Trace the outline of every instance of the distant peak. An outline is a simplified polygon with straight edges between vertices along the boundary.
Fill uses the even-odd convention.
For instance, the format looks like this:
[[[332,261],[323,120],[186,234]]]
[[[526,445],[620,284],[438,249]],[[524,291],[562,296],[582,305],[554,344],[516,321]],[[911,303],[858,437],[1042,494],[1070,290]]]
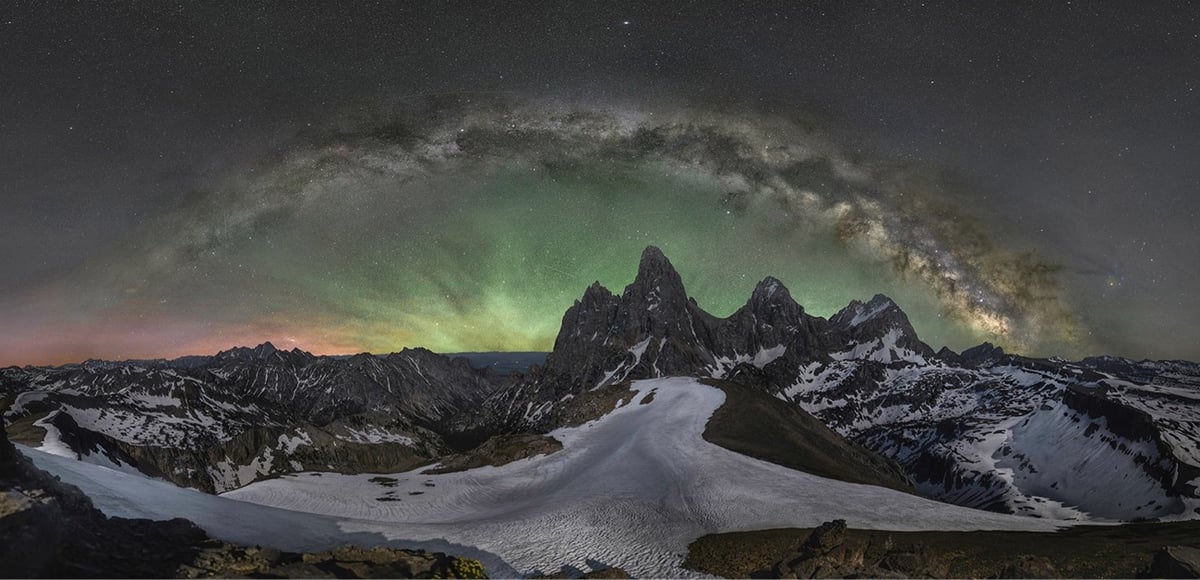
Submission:
[[[783,290],[785,293],[787,290],[783,283],[774,277],[768,276],[759,282],[756,286],[754,293],[756,295],[764,295],[768,297],[774,296],[778,291]]]
[[[268,355],[273,353],[277,351],[277,349],[271,342],[267,341],[260,344],[254,348],[255,352],[261,355]]]
[[[874,295],[872,299],[868,302],[867,306],[883,306],[896,305],[895,301],[894,301],[889,297],[883,294],[879,293]]]
[[[852,300],[849,305],[830,319],[834,324],[846,328],[855,328],[870,322],[875,325],[885,328],[898,327],[907,329],[911,327],[906,315],[896,302],[884,294],[876,294],[868,302],[864,303],[858,300]]]
[[[1002,348],[985,341],[978,345],[965,350],[960,354],[964,359],[977,361],[991,359],[998,359],[1002,357],[1006,354]]]

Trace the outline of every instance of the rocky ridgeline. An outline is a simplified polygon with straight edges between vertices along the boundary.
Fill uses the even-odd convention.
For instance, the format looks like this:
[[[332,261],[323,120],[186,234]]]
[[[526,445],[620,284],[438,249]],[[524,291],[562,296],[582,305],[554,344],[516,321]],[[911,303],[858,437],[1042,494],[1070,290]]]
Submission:
[[[254,546],[241,546],[210,539],[199,527],[184,519],[161,521],[105,517],[81,491],[34,467],[0,432],[0,515],[0,577],[139,577],[390,578],[486,578],[479,561],[420,551],[345,546],[328,552],[312,554],[292,553]]]
[[[941,578],[968,577],[1015,578],[1057,578],[1078,576],[1077,571],[1059,566],[1074,566],[1073,555],[1062,553],[1051,556],[1017,554],[982,562],[968,562],[961,545],[954,547],[921,542],[895,541],[892,536],[863,538],[851,536],[844,520],[833,520],[818,527],[802,542],[768,569],[756,572],[753,576],[790,579],[801,578]],[[1138,578],[1197,578],[1200,573],[1200,549],[1184,546],[1168,546],[1155,551],[1151,563],[1137,571]]]

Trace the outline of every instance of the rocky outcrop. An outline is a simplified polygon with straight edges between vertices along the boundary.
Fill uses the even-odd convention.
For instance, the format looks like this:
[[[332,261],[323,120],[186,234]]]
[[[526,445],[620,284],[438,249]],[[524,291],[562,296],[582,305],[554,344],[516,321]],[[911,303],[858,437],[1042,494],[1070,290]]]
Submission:
[[[436,467],[421,471],[426,474],[440,474],[457,472],[485,466],[501,466],[515,461],[540,455],[549,455],[562,449],[562,443],[553,437],[536,434],[511,434],[492,437],[481,445],[465,453],[449,456],[441,459]]]
[[[586,572],[581,572],[573,568],[564,566],[560,571],[552,574],[536,575],[529,577],[536,580],[563,580],[573,578],[579,578],[589,580],[598,580],[602,579],[621,580],[630,578],[630,575],[623,569],[616,567],[603,568]]]
[[[58,546],[62,543],[63,527],[61,523],[61,512],[57,501],[47,495],[17,491],[2,491],[0,495],[0,539],[0,562],[4,562],[0,575],[7,577],[29,577],[36,576],[59,556]]]
[[[772,568],[778,578],[840,578],[858,574],[863,571],[865,551],[859,546],[848,545],[846,541],[846,522],[840,519],[823,524],[814,530],[807,539],[790,554]]]
[[[823,524],[812,531],[806,540],[773,566],[766,575],[779,578],[946,578],[955,576],[954,561],[961,557],[952,550],[936,549],[922,542],[900,545],[888,539],[882,542],[856,540],[850,537],[844,520],[835,520]],[[1002,565],[996,578],[1053,578],[1061,576],[1057,568],[1046,558],[1027,554],[1017,556]]]
[[[195,557],[189,562],[181,565],[177,571],[178,578],[216,578],[239,577],[270,578],[487,578],[482,566],[478,561],[422,551],[392,549],[379,547],[367,549],[351,546],[344,546],[328,552],[298,554],[257,547],[247,547],[212,541],[203,544]]]

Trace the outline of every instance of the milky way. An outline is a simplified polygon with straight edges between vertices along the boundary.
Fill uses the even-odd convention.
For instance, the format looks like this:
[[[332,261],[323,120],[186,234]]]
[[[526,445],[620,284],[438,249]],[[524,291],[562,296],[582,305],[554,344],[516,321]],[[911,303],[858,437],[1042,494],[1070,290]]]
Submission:
[[[828,316],[849,301],[887,292],[907,310],[926,341],[961,348],[986,339],[1024,352],[1073,355],[1089,349],[1056,278],[1058,266],[996,238],[986,216],[973,215],[955,203],[964,193],[925,168],[851,155],[806,122],[745,111],[695,108],[680,104],[619,104],[455,95],[370,105],[311,128],[266,158],[247,159],[209,191],[195,192],[181,206],[152,220],[82,274],[48,284],[19,298],[28,332],[7,350],[27,359],[47,350],[61,353],[170,355],[268,339],[321,352],[388,351],[415,345],[445,351],[549,349],[563,310],[593,279],[618,289],[630,281],[642,246],[656,243],[673,259],[702,306],[722,316],[743,303],[757,279],[774,274],[814,314]]]

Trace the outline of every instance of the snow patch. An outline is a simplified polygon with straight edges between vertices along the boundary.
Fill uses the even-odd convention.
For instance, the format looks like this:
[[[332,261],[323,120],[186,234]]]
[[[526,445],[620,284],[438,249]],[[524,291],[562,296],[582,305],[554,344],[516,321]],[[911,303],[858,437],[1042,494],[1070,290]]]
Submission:
[[[849,324],[856,327],[868,321],[882,313],[892,306],[892,303],[888,301],[882,301],[869,309],[864,306],[857,306],[855,312],[855,316],[850,320]]]
[[[25,407],[27,404],[44,400],[49,394],[43,391],[26,391],[18,394],[14,401],[4,414],[10,416],[18,416],[26,412]]]
[[[61,412],[57,410],[34,422],[33,425],[42,428],[45,432],[42,443],[37,449],[44,452],[62,457],[73,459],[78,459],[79,455],[61,440],[61,431],[50,422]]]
[[[298,447],[304,445],[311,446],[312,442],[309,433],[297,430],[295,436],[290,438],[285,435],[280,435],[278,439],[278,444],[277,448],[284,453],[290,455],[294,453]]]

